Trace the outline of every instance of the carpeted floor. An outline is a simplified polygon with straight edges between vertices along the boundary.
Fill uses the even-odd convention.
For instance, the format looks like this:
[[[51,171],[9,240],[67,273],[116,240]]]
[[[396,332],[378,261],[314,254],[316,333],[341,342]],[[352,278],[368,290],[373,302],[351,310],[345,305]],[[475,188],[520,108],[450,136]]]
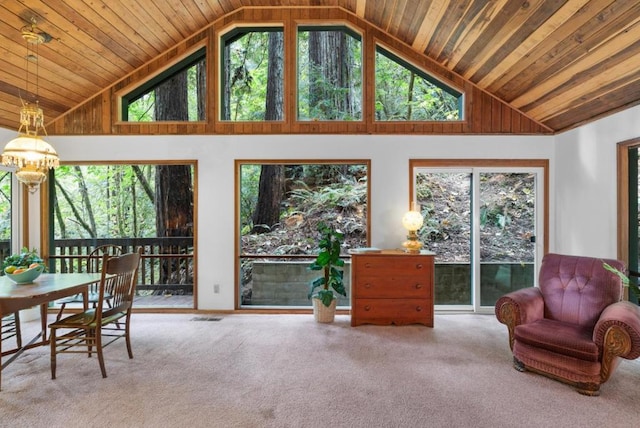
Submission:
[[[50,379],[48,347],[28,351],[2,372],[2,390],[0,394],[0,426],[15,427],[364,427],[629,427],[640,425],[640,361],[623,361],[609,382],[603,385],[600,397],[583,397],[564,384],[530,373],[520,373],[512,368],[505,327],[491,315],[436,315],[434,329],[418,326],[390,327],[370,326],[350,327],[348,316],[338,316],[334,324],[316,324],[311,315],[221,315],[214,321],[202,316],[179,314],[133,314],[133,360],[129,360],[122,340],[105,349],[108,378],[102,380],[96,359],[78,355],[60,356],[56,381]],[[26,329],[36,330],[37,322],[29,322]]]

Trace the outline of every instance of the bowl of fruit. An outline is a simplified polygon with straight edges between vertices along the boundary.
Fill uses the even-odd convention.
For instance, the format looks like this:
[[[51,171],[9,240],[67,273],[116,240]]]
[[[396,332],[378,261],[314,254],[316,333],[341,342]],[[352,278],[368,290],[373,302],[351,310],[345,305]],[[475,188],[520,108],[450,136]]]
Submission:
[[[26,267],[9,266],[4,269],[5,273],[7,277],[13,281],[18,284],[29,284],[33,282],[44,270],[44,265],[37,263],[32,263],[30,266]]]
[[[23,248],[20,254],[16,254],[6,257],[2,264],[3,271],[6,276],[14,282],[18,284],[31,284],[36,278],[40,276],[45,269],[45,266],[42,259],[40,258],[35,250],[30,251],[26,248]]]

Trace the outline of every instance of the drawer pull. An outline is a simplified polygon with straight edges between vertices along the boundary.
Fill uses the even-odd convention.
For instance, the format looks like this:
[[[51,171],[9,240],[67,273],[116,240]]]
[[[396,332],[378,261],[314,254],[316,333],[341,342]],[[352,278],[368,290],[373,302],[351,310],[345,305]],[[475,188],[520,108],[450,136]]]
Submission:
[[[371,263],[367,262],[364,264],[365,269],[366,268],[370,268],[372,267]]]
[[[369,311],[371,309],[370,305],[365,305],[364,308],[365,311]]]
[[[369,289],[371,288],[371,284],[369,283],[365,283],[364,286],[364,288]]]
[[[421,289],[422,288],[422,284],[418,283],[415,285],[416,290],[417,289]]]
[[[417,263],[416,265],[416,269],[418,269],[418,270],[423,268],[423,264],[421,263]]]
[[[422,307],[421,306],[417,306],[416,308],[416,312],[420,312],[422,311]]]

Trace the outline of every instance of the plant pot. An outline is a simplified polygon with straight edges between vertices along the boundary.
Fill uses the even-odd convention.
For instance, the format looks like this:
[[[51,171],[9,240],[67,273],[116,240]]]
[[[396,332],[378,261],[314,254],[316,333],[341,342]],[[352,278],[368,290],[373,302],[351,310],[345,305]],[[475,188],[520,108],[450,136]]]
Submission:
[[[314,318],[317,322],[324,323],[332,323],[334,320],[337,302],[337,299],[333,299],[329,307],[325,306],[319,298],[313,298],[313,308]]]

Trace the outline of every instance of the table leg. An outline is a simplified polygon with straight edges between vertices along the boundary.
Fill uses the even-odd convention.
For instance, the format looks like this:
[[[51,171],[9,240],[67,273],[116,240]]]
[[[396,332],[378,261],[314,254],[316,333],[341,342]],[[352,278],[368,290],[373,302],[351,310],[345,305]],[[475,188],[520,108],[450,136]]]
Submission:
[[[1,389],[1,371],[12,362],[26,350],[29,349],[47,344],[46,337],[46,320],[47,322],[46,313],[47,309],[44,303],[41,307],[41,331],[28,342],[28,343],[14,349],[6,351],[7,353],[8,359],[0,364],[0,391]],[[0,357],[2,354],[2,342],[0,339]],[[0,320],[2,316],[0,312]]]
[[[47,341],[47,322],[48,304],[42,304],[40,309],[41,323],[42,337],[42,341],[45,342]]]

